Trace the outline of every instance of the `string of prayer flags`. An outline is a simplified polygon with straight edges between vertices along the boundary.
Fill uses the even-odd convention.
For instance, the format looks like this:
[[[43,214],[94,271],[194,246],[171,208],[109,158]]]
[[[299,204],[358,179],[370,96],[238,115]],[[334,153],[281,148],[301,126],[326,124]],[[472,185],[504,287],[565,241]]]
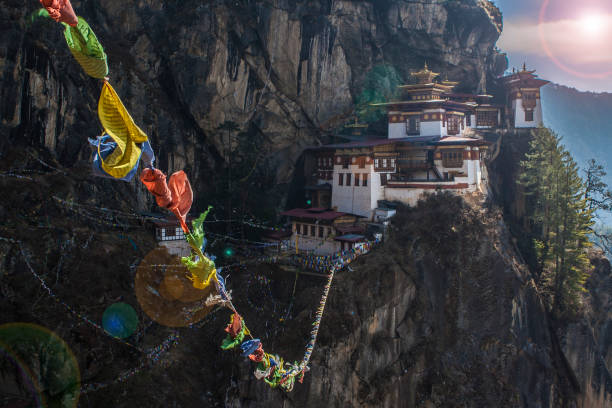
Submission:
[[[75,26],[78,24],[78,20],[69,0],[40,0],[40,2],[47,11],[52,19],[58,22],[66,23],[71,26]]]
[[[73,56],[81,66],[86,74],[94,78],[101,79],[105,78],[108,74],[107,56],[104,51],[95,34],[89,25],[82,17],[78,17],[78,24],[74,25],[66,25],[64,32],[66,42]]]

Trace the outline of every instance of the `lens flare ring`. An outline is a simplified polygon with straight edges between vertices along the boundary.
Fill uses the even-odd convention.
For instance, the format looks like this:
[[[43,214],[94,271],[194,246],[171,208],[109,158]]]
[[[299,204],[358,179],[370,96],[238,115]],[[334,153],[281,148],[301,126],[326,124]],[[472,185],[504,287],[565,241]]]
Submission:
[[[543,28],[545,21],[546,12],[547,12],[550,0],[544,0],[539,15],[539,20],[538,29],[541,45],[547,55],[555,65],[564,71],[570,74],[581,78],[590,79],[603,79],[612,76],[612,70],[598,73],[586,73],[575,70],[565,64],[553,53],[547,40]]]

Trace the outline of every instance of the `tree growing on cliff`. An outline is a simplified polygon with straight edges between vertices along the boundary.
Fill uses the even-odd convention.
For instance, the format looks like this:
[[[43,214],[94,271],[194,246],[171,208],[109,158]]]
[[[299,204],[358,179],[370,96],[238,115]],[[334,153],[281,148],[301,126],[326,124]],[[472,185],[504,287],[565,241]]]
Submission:
[[[376,103],[387,102],[394,99],[399,95],[398,86],[402,84],[401,76],[393,66],[386,64],[382,64],[374,67],[367,73],[362,86],[362,91],[356,99],[355,111],[360,120],[367,123],[372,123],[378,121],[386,115],[386,109],[379,107],[373,107],[369,104]]]
[[[591,244],[588,238],[591,231],[593,212],[586,197],[587,188],[579,174],[578,167],[568,151],[560,143],[560,138],[553,132],[545,128],[540,128],[534,131],[529,151],[521,165],[522,171],[519,181],[525,186],[525,191],[528,196],[529,217],[532,227],[533,241],[538,257],[536,280],[540,288],[547,298],[551,311],[559,316],[575,311],[581,300],[580,292],[585,290],[584,285],[589,273],[590,265],[586,251]]]
[[[607,174],[603,166],[594,159],[592,159],[587,163],[587,167],[583,170],[585,177],[585,198],[587,201],[589,209],[594,210],[595,217],[601,221],[601,215],[612,213],[612,192],[604,181],[604,179]],[[610,255],[612,255],[612,232],[607,228],[601,226],[597,228],[593,227],[593,240],[599,247]]]

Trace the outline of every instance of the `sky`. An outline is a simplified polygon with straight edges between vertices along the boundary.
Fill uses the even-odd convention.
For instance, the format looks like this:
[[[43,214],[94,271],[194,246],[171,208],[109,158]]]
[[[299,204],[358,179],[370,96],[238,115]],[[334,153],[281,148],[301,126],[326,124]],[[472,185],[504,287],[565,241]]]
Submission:
[[[528,69],[535,69],[541,78],[584,91],[605,92],[612,92],[612,0],[494,0],[493,2],[500,8],[504,16],[504,30],[497,44],[500,49],[508,54],[510,71],[513,67],[521,68],[525,61]]]

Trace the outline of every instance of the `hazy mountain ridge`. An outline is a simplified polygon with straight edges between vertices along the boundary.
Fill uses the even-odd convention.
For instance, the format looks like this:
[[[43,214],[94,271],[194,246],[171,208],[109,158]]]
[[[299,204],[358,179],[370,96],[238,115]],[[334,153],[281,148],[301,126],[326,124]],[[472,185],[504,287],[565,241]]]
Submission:
[[[549,84],[542,89],[544,124],[563,137],[564,143],[576,161],[583,167],[589,159],[594,158],[606,167],[608,174],[606,180],[608,184],[612,186],[612,147],[610,143],[612,135],[612,121],[610,117],[612,110],[612,93],[603,93],[585,92],[565,86],[556,84]]]

